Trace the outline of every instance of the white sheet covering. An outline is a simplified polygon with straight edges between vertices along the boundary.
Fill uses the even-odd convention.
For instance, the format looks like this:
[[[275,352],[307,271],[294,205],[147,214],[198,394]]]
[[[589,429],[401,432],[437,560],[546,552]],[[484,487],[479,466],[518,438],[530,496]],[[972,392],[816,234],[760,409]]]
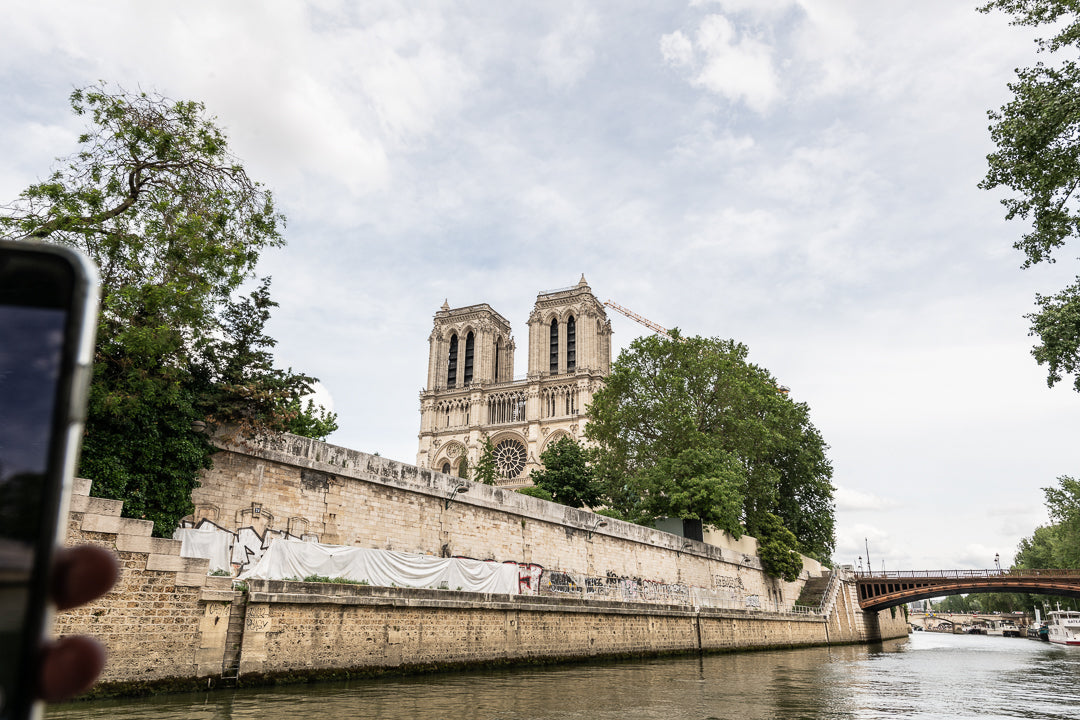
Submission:
[[[231,572],[230,554],[234,536],[232,533],[213,526],[199,528],[178,528],[173,535],[173,539],[181,541],[180,557],[189,558],[204,558],[210,560],[209,571],[224,570]]]
[[[501,563],[452,558],[441,558],[418,554],[278,539],[274,539],[258,563],[240,575],[239,579],[259,579],[278,580],[288,578],[302,579],[314,575],[368,582],[372,585],[423,588],[438,588],[476,592],[509,594],[518,592],[519,566],[514,563]]]

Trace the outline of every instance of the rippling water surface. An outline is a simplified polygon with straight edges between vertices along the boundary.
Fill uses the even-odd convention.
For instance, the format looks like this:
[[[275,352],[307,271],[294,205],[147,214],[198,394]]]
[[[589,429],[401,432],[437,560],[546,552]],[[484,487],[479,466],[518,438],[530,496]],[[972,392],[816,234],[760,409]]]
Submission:
[[[358,718],[466,718],[512,720],[548,720],[637,718],[663,720],[807,718],[1080,718],[1080,648],[1065,648],[1025,639],[919,633],[907,639],[869,647],[818,648],[478,672],[165,696],[148,699],[78,703],[50,708],[48,720],[102,718],[130,720],[294,720],[354,720]]]

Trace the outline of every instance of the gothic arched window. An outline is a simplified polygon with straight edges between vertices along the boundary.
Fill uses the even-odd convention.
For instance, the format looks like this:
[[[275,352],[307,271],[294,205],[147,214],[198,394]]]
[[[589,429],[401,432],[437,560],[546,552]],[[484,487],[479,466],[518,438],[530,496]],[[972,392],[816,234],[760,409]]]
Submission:
[[[458,351],[458,336],[455,334],[450,337],[447,371],[447,388],[454,388],[456,385],[457,361]]]
[[[558,374],[559,337],[558,328],[558,322],[557,318],[553,318],[550,327],[550,342],[549,346],[550,350],[549,373],[553,375]]]
[[[465,345],[464,370],[464,385],[468,386],[472,383],[473,377],[474,353],[474,334],[470,331],[467,335]]]
[[[567,321],[567,372],[574,372],[576,365],[576,326],[574,317],[571,315]]]
[[[496,339],[495,347],[494,374],[494,382],[500,382],[500,365],[502,341],[501,337]]]
[[[442,468],[441,467],[441,472],[445,474],[451,474],[451,466],[449,462],[444,462]]]

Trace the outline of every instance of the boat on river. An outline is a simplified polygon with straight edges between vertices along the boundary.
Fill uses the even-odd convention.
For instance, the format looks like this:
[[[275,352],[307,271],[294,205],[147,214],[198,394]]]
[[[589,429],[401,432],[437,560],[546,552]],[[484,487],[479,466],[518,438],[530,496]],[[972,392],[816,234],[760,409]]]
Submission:
[[[1057,610],[1048,613],[1048,638],[1051,643],[1073,646],[1080,646],[1080,611],[1067,611]]]
[[[1002,620],[998,626],[998,630],[1003,637],[1020,637],[1020,628],[1015,623],[1010,620]]]

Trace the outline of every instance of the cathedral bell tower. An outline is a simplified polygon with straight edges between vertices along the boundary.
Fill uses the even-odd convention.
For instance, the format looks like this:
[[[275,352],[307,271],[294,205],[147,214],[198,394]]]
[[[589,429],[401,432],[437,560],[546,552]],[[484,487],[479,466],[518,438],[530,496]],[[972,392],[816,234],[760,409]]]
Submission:
[[[426,389],[421,392],[421,421],[417,465],[450,474],[460,474],[463,458],[473,468],[487,439],[493,444],[500,486],[519,487],[529,484],[528,474],[541,466],[538,459],[548,444],[566,435],[582,440],[586,408],[611,368],[611,326],[604,309],[582,276],[578,285],[539,293],[529,320],[528,376],[523,380],[514,380],[514,346],[509,323],[486,303],[451,309],[446,302],[434,316],[434,327],[429,339],[429,358]]]

